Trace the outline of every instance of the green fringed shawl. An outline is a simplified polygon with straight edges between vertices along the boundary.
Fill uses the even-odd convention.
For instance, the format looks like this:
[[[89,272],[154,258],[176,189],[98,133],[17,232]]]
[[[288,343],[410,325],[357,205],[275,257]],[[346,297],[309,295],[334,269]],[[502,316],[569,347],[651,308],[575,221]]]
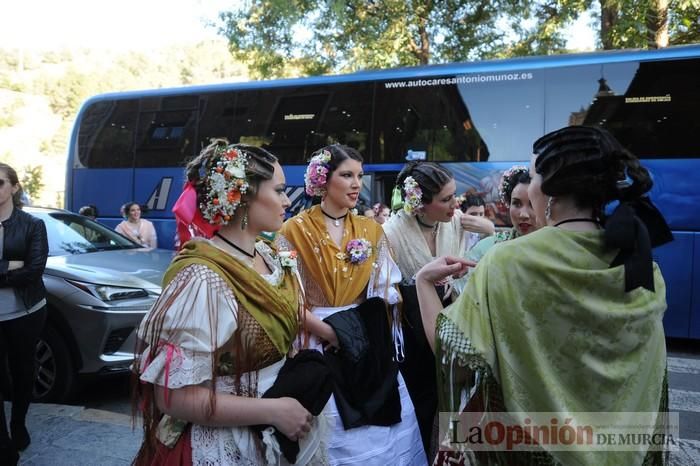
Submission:
[[[163,280],[164,286],[174,278],[178,272],[189,265],[198,264],[204,265],[219,275],[230,287],[237,301],[261,326],[281,356],[286,355],[298,330],[298,313],[299,300],[296,279],[292,273],[286,272],[282,283],[278,286],[273,286],[254,270],[238,259],[203,241],[194,240],[186,243],[181,251],[175,258],[166,272]]]
[[[576,232],[547,227],[520,238],[505,242],[487,253],[473,272],[461,297],[438,316],[436,334],[436,352],[440,412],[458,411],[462,389],[482,397],[485,411],[577,413],[592,412],[658,412],[667,406],[665,379],[666,352],[662,318],[666,307],[664,282],[658,267],[654,265],[656,293],[640,288],[624,293],[624,267],[608,267],[617,251],[605,250],[601,232]],[[550,451],[550,461],[567,465],[629,465],[647,463],[646,451],[616,452],[587,451],[583,449],[572,451]],[[595,425],[593,417],[572,414],[577,425]]]

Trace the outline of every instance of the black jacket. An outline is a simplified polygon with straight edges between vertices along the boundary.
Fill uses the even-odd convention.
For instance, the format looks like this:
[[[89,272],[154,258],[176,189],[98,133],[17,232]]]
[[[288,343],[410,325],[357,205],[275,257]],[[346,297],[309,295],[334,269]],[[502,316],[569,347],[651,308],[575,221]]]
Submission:
[[[9,218],[2,223],[4,237],[2,258],[0,262],[0,287],[14,287],[28,309],[46,297],[46,291],[42,278],[48,255],[48,243],[46,229],[43,221],[19,209],[15,208]],[[24,261],[23,268],[8,271],[9,261]]]
[[[329,351],[324,353],[333,377],[335,401],[345,430],[365,425],[389,426],[401,422],[401,403],[397,383],[398,366],[394,358],[394,349],[391,331],[387,317],[385,301],[376,297],[368,300],[356,307],[336,313],[324,319],[334,330],[338,339],[340,350],[336,353]]]

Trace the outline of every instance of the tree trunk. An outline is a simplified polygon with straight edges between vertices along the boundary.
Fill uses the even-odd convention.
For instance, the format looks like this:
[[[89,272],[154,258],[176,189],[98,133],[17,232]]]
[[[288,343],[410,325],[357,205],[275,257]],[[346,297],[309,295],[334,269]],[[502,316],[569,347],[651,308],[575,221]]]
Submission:
[[[667,47],[669,44],[668,21],[668,0],[652,0],[646,16],[646,23],[648,47],[657,49]]]
[[[616,48],[614,38],[611,31],[613,31],[618,18],[618,12],[614,1],[608,0],[600,0],[600,15],[601,19],[600,30],[600,40],[604,50],[608,50]]]

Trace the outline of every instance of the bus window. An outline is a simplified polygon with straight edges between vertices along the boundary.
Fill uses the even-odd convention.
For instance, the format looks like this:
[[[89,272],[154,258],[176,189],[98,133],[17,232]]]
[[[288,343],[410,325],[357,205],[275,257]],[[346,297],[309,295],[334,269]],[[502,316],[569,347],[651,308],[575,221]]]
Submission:
[[[700,89],[696,78],[700,72],[700,59],[617,63],[564,68],[547,70],[547,115],[546,130],[550,131],[568,125],[578,124],[603,126],[614,134],[623,145],[640,158],[694,158],[700,155],[697,145],[691,136],[700,133],[700,120],[694,117],[696,110],[700,104]]]
[[[454,85],[436,85],[397,87],[390,84],[419,83],[422,81],[380,83],[377,87],[377,94],[375,108],[375,130],[373,140],[372,163],[401,163],[413,154],[431,161],[464,161],[477,159],[481,144],[478,132],[474,127],[466,131],[461,123],[470,120],[469,111],[463,101],[458,96]],[[486,154],[489,150],[484,146],[481,153]],[[467,146],[473,146],[470,153]],[[431,80],[440,83],[439,79]],[[470,145],[471,140],[476,142]]]
[[[95,102],[85,109],[81,116],[78,138],[78,158],[74,160],[74,168],[130,168],[133,164],[133,147],[134,135],[138,113],[138,100],[134,99],[127,100],[107,100]]]
[[[372,106],[374,83],[343,83],[333,86],[329,101],[321,122],[316,140],[316,146],[311,148],[313,151],[328,144],[339,143],[355,148],[368,160],[370,144],[372,117]],[[306,160],[310,154],[306,154]]]
[[[208,93],[200,95],[200,110],[197,152],[201,151],[205,147],[215,138],[224,138],[232,142],[238,142],[233,133],[235,112],[236,112],[236,93],[232,91],[224,92]]]
[[[135,149],[135,166],[140,168],[147,167],[165,167],[184,166],[185,161],[195,155],[194,150],[196,146],[194,142],[196,123],[198,99],[187,96],[182,96],[186,98],[177,99],[168,97],[147,99],[142,99]],[[186,108],[177,108],[184,104]]]
[[[457,76],[458,95],[460,99],[469,110],[470,121],[464,121],[465,132],[470,127],[476,131],[482,142],[477,146],[477,141],[472,140],[466,145],[470,161],[520,161],[529,159],[533,141],[543,134],[544,110],[544,76],[541,70],[524,70],[512,70],[495,73],[476,73]],[[480,148],[480,152],[475,154],[476,147]],[[484,153],[485,146],[489,150]]]

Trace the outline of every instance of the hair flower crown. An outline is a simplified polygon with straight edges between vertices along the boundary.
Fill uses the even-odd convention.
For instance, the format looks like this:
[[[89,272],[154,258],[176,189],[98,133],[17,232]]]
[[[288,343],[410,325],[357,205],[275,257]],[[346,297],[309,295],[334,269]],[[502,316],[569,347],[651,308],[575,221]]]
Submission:
[[[322,196],[326,191],[325,187],[327,183],[327,179],[330,168],[329,163],[332,157],[331,153],[327,150],[323,150],[319,153],[311,158],[306,170],[304,178],[305,182],[305,192],[311,196]]]
[[[248,162],[247,154],[233,146],[222,145],[216,148],[214,155],[206,162],[204,178],[204,198],[200,204],[200,209],[204,218],[214,225],[225,225],[230,222],[236,210],[242,201],[242,196],[248,190],[249,186],[246,176],[246,169]]]
[[[423,208],[422,199],[422,191],[418,184],[412,176],[409,176],[404,179],[403,185],[404,197],[403,208],[405,212],[411,215],[415,215],[419,209]]]
[[[507,204],[506,198],[506,194],[512,193],[514,187],[512,184],[516,175],[529,172],[529,168],[525,166],[521,165],[516,165],[504,171],[502,176],[501,181],[498,192],[500,200],[505,204]]]

